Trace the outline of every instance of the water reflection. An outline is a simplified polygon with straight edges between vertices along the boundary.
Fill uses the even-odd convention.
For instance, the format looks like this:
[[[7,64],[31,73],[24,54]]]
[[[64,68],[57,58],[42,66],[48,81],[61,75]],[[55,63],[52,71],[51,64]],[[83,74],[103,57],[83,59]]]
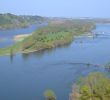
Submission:
[[[110,63],[109,63],[104,66],[106,71],[110,72]]]
[[[12,54],[10,56],[9,54],[11,64],[12,64],[14,60],[14,56],[16,55]]]

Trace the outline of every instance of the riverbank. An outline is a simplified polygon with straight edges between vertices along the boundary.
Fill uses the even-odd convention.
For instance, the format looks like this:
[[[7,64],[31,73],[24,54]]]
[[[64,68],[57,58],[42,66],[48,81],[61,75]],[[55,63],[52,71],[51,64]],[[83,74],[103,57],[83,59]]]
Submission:
[[[74,37],[77,36],[81,35],[82,34],[88,33],[93,30],[93,29],[95,26],[94,24],[90,22],[74,21],[64,21],[61,23],[56,23],[59,21],[55,22],[57,21],[53,22],[47,26],[39,29],[37,31],[33,32],[33,34],[29,36],[26,35],[18,36],[15,38],[19,40],[20,38],[24,40],[21,41],[16,43],[16,44],[9,47],[0,49],[0,55],[4,55],[8,54],[10,55],[18,53],[18,52],[23,53],[27,53],[43,50],[52,48],[70,43],[72,40],[73,42]],[[27,38],[24,38],[25,37]]]

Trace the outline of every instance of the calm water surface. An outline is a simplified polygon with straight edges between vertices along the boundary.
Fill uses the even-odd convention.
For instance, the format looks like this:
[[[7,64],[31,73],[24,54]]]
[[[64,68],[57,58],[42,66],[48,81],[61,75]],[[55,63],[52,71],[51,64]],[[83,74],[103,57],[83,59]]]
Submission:
[[[81,76],[85,76],[92,72],[98,71],[103,72],[109,74],[104,68],[103,66],[110,62],[110,37],[106,36],[106,32],[108,35],[110,31],[110,25],[97,25],[97,27],[95,31],[100,32],[104,31],[105,32],[105,36],[102,36],[101,34],[94,38],[84,37],[77,38],[72,44],[65,46],[52,49],[40,52],[38,52],[27,54],[18,54],[12,57],[8,56],[4,56],[0,57],[0,100],[44,100],[43,94],[46,89],[51,89],[55,92],[57,96],[57,100],[68,100],[69,96],[70,91],[71,93],[72,84],[74,84]],[[23,29],[21,33],[24,33]],[[100,67],[96,66],[100,64]],[[15,30],[11,30],[14,31],[16,34]],[[87,64],[90,63],[90,65]]]

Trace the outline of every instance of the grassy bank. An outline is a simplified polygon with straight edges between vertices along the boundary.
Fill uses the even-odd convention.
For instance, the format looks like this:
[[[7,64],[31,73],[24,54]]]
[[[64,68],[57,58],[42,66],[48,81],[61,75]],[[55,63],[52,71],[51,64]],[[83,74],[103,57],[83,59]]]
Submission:
[[[67,20],[69,21],[65,20],[67,21],[57,20],[59,21],[51,21],[48,26],[41,28],[32,33],[32,35],[24,39],[23,41],[19,42],[12,46],[5,48],[0,49],[0,55],[10,54],[14,54],[18,52],[23,53],[27,53],[29,52],[42,50],[55,47],[69,43],[74,40],[74,36],[83,34],[91,31],[95,26],[93,23],[85,21],[73,21]]]

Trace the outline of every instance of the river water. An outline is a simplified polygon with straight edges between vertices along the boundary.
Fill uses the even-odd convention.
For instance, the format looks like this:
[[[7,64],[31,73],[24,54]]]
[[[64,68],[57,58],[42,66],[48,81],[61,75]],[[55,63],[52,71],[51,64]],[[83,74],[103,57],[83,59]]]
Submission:
[[[52,89],[56,94],[57,96],[57,100],[68,100],[69,96],[70,91],[71,93],[72,86],[80,77],[85,76],[92,72],[98,72],[96,71],[107,73],[105,74],[109,75],[109,73],[104,67],[110,60],[110,36],[109,38],[110,30],[110,25],[108,24],[98,24],[95,30],[94,31],[101,34],[99,34],[93,38],[91,37],[84,36],[74,39],[76,40],[69,45],[64,46],[39,52],[36,52],[28,54],[18,54],[14,56],[1,56],[0,59],[0,100],[44,100],[44,96],[43,95],[44,91],[48,89]],[[24,29],[21,29],[21,33],[24,33]],[[31,30],[30,28],[26,30]]]

